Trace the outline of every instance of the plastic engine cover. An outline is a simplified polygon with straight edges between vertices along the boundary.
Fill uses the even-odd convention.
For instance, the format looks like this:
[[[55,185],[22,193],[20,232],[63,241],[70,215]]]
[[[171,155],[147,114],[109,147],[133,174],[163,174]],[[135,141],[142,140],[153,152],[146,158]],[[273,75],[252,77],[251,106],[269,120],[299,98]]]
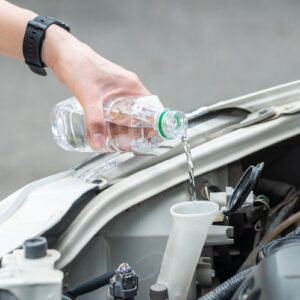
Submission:
[[[231,300],[240,300],[244,299],[251,300],[270,300],[268,299],[277,300],[293,300],[300,299],[299,293],[300,279],[300,245],[293,245],[285,247],[276,252],[263,260],[249,278],[244,281]]]

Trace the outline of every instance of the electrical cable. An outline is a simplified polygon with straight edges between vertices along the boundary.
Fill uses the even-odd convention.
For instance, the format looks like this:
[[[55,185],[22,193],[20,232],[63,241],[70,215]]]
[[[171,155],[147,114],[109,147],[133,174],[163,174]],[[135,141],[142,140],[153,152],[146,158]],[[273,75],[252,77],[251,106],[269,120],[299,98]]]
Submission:
[[[66,291],[65,296],[69,297],[72,299],[74,299],[79,296],[82,295],[89,293],[95,290],[105,286],[109,284],[109,280],[115,275],[115,270],[106,273],[100,276],[90,280],[72,289]]]
[[[256,205],[260,205],[260,204],[264,206],[266,206],[264,207],[268,210],[270,210],[269,200],[266,196],[262,195],[258,195],[260,196],[255,197],[253,205],[255,206]]]
[[[229,300],[234,295],[235,291],[239,288],[242,283],[249,275],[255,268],[256,267],[251,267],[247,269],[246,269],[230,278],[217,287],[198,299],[199,300],[218,300],[220,299],[225,300]]]

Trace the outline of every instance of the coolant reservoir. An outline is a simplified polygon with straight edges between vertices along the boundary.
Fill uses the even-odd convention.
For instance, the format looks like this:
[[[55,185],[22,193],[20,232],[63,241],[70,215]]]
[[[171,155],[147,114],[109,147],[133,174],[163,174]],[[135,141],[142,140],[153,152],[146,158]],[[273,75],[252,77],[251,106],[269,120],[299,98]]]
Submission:
[[[159,276],[158,277],[157,283],[165,285],[167,287],[170,300],[183,300],[187,298],[188,291],[207,236],[209,228],[218,212],[219,208],[218,204],[208,201],[189,201],[176,204],[171,207],[170,211],[173,218],[173,223],[170,235],[168,240],[163,259]]]

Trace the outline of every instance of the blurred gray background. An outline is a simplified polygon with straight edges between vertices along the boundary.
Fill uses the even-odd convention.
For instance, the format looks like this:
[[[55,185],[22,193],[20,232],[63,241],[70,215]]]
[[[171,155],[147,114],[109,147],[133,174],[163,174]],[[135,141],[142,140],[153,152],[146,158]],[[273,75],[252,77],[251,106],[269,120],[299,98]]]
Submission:
[[[64,20],[70,24],[73,33],[107,58],[136,72],[152,92],[159,95],[165,105],[187,111],[209,104],[298,79],[300,75],[300,1],[264,0],[201,0],[98,0],[47,0],[11,1],[35,11],[40,14],[52,16]],[[88,155],[69,153],[57,147],[51,136],[49,122],[49,114],[54,104],[70,96],[69,92],[50,74],[45,78],[35,75],[21,62],[0,56],[0,132],[2,139],[0,146],[0,199],[29,182],[65,169],[79,162]]]

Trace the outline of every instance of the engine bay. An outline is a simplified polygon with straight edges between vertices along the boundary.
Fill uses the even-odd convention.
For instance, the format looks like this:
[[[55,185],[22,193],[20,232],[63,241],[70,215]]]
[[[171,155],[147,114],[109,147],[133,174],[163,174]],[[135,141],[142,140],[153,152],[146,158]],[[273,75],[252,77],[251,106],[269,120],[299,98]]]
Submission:
[[[251,198],[242,205],[238,206],[221,220],[216,221],[211,228],[197,266],[187,299],[284,299],[296,299],[285,296],[294,293],[300,280],[300,269],[297,265],[295,254],[299,249],[299,238],[300,230],[298,229],[300,201],[298,194],[299,184],[297,155],[300,145],[300,136],[292,138],[262,150],[233,163],[196,178],[197,194],[199,198],[209,200],[211,196],[224,193],[230,186],[235,187],[250,166],[254,167],[263,162],[264,168],[247,194]],[[104,273],[124,261],[128,262],[140,279],[136,299],[149,299],[150,288],[156,281],[159,271],[172,221],[168,213],[169,207],[187,197],[188,189],[187,183],[183,183],[127,210],[105,226],[89,243],[70,265],[65,268],[65,287],[73,287],[100,274],[102,269]],[[101,289],[82,297],[82,299],[107,299],[107,289]],[[188,257],[191,245],[184,245]],[[284,265],[284,271],[280,269]]]
[[[110,158],[109,162],[102,162],[103,157],[97,157],[75,169],[76,177],[69,180],[60,174],[59,189],[66,189],[68,182],[74,180],[68,189],[78,197],[53,226],[43,232],[43,238],[35,238],[28,244],[3,256],[0,274],[5,280],[0,280],[0,299],[11,300],[40,300],[46,295],[55,299],[77,299],[81,300],[112,299],[172,299],[204,300],[213,299],[297,299],[298,286],[300,282],[300,269],[298,255],[300,248],[299,210],[300,206],[299,191],[300,185],[298,155],[300,144],[300,136],[296,135],[256,151],[247,151],[245,142],[236,160],[226,163],[220,163],[209,171],[196,173],[196,187],[197,199],[218,204],[221,212],[215,218],[205,234],[205,244],[199,248],[196,235],[190,242],[176,243],[185,259],[171,264],[170,274],[179,279],[186,268],[194,250],[200,251],[194,269],[190,271],[191,283],[183,287],[188,290],[186,297],[174,295],[168,286],[157,282],[166,252],[166,246],[174,225],[174,217],[169,213],[175,205],[189,202],[189,187],[187,178],[183,176],[186,167],[176,156],[180,151],[176,148],[164,148],[174,152],[174,158],[168,154],[162,154],[161,161],[142,169],[138,163],[150,162],[153,158],[127,156]],[[225,135],[217,154],[210,149],[196,160],[198,169],[203,157],[215,162],[210,156],[216,157],[225,151]],[[49,188],[38,195],[54,195],[53,189]],[[105,166],[106,173],[102,170],[92,168],[90,164]],[[255,141],[255,137],[247,143]],[[64,199],[65,193],[59,198]]]

